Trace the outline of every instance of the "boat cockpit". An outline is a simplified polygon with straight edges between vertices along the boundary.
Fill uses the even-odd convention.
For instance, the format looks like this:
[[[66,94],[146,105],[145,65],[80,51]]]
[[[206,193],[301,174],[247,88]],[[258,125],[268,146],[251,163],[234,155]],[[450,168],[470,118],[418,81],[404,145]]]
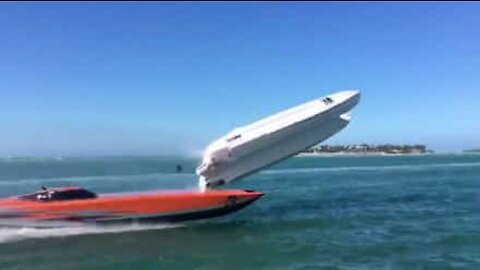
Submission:
[[[22,200],[39,201],[43,202],[62,201],[72,200],[89,199],[97,198],[97,195],[94,193],[85,189],[77,187],[73,187],[51,188],[49,189],[42,187],[42,189],[34,193],[19,196],[18,198]]]

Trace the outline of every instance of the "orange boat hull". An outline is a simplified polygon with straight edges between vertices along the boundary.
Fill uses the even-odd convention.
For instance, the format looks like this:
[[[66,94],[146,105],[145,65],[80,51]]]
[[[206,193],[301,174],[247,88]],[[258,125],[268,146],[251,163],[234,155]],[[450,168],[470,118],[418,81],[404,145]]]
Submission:
[[[245,190],[209,190],[205,192],[191,191],[165,191],[130,194],[106,194],[90,199],[44,202],[23,200],[17,197],[0,200],[0,225],[7,226],[27,226],[31,223],[38,227],[43,226],[90,224],[106,224],[132,222],[178,222],[208,218],[225,215],[239,210],[250,204],[263,195],[263,193]]]

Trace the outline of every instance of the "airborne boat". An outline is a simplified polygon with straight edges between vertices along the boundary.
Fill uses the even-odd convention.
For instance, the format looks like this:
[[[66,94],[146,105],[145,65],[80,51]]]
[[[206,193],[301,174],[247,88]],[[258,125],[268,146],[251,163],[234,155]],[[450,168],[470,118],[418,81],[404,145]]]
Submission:
[[[45,227],[72,226],[94,224],[113,224],[129,222],[149,223],[154,222],[180,222],[221,216],[240,210],[261,197],[264,193],[248,190],[213,189],[220,186],[242,178],[261,169],[290,157],[332,136],[347,126],[350,121],[349,111],[358,103],[360,96],[358,91],[349,90],[335,93],[325,97],[308,102],[265,118],[249,125],[237,128],[207,146],[201,163],[196,172],[199,177],[199,190],[191,191],[176,191],[166,190],[135,193],[97,194],[80,187],[67,187],[45,188],[30,194],[0,199],[0,226],[24,226]]]

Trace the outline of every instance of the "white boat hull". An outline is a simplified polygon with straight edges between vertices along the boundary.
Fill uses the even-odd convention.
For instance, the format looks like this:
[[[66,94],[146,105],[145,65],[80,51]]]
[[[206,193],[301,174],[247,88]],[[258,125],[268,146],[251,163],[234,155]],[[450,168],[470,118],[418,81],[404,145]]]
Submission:
[[[265,167],[294,155],[327,139],[341,130],[349,124],[350,116],[346,114],[358,103],[360,95],[357,91],[343,91],[331,95],[325,98],[312,101],[263,119],[245,127],[238,128],[209,145],[205,152],[202,164],[197,168],[197,173],[200,177],[200,185],[206,187],[212,187],[227,183],[257,171]]]

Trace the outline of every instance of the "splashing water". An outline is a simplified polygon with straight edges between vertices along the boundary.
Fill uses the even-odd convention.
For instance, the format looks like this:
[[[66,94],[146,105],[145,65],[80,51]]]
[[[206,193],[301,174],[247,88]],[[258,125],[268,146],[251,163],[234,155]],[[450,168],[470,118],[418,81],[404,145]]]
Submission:
[[[48,238],[73,236],[95,234],[120,233],[129,232],[151,230],[159,230],[183,226],[179,224],[128,224],[130,225],[106,226],[97,226],[93,225],[87,226],[53,228],[35,228],[31,227],[13,228],[0,228],[0,243],[12,242],[30,239]]]

